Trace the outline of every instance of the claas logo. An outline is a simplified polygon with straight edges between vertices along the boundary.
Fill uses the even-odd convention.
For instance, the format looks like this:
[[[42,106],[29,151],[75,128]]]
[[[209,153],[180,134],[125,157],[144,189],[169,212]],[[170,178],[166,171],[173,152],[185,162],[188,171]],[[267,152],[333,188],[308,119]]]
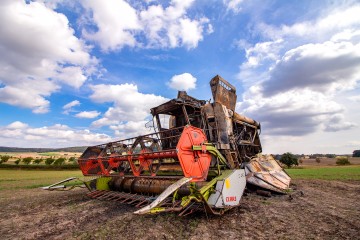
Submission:
[[[235,202],[236,200],[236,196],[228,196],[230,197],[226,197],[226,202]]]

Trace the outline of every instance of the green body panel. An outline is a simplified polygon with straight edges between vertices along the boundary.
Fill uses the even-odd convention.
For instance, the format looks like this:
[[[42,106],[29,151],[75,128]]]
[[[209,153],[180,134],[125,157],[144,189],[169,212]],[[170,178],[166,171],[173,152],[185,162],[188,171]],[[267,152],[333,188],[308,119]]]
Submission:
[[[113,178],[109,177],[100,177],[98,178],[84,182],[86,186],[90,191],[97,190],[110,190],[108,183]],[[95,182],[95,185],[94,184]],[[95,190],[94,188],[95,187]]]

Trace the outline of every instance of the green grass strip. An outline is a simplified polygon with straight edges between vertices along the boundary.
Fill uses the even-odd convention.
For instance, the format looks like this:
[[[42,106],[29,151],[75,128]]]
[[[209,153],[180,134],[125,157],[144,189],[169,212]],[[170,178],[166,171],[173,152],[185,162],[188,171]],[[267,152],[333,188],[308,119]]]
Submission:
[[[286,172],[294,179],[312,179],[335,180],[360,180],[360,165],[355,165],[357,166],[347,166],[325,167],[308,168],[300,169],[286,169]]]

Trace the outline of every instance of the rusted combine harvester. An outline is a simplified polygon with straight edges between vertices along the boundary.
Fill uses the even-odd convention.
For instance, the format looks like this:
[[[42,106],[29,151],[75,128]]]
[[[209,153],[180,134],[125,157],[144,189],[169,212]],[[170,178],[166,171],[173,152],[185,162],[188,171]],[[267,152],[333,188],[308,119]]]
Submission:
[[[90,192],[89,197],[104,200],[110,200],[132,204],[140,208],[135,214],[154,213],[172,211],[184,215],[199,210],[214,214],[222,214],[227,210],[240,204],[240,200],[247,184],[275,192],[284,192],[289,188],[290,178],[278,164],[275,160],[260,155],[262,149],[259,136],[261,128],[261,124],[254,120],[236,113],[235,108],[237,97],[235,87],[219,76],[215,76],[210,82],[213,99],[212,103],[189,96],[185,91],[179,91],[178,97],[151,109],[153,120],[147,124],[154,128],[154,133],[95,146],[88,147],[79,159],[78,162],[84,176],[92,176],[92,180],[84,181]],[[47,189],[59,188],[59,185],[51,185]]]

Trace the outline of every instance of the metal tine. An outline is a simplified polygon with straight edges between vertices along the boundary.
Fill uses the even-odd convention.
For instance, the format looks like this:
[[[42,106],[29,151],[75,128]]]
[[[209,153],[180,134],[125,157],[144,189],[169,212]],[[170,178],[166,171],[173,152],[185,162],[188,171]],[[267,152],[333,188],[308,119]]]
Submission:
[[[97,198],[97,199],[102,200],[106,200],[107,198],[108,197],[112,195],[113,193],[109,191],[110,192],[106,192],[102,195],[98,197]]]
[[[125,196],[117,196],[117,197],[113,199],[113,201],[120,202],[120,203],[124,200]]]
[[[117,198],[122,197],[117,194],[115,194],[109,198],[107,199],[111,201],[116,201],[116,199],[119,199]]]
[[[128,204],[135,205],[133,204],[138,204],[138,202],[142,202],[142,201],[146,200],[146,197],[141,195],[136,195],[138,196],[134,196],[132,200],[133,201],[128,202]]]
[[[128,194],[119,192],[117,192],[111,200],[119,202],[120,201],[121,203],[128,198]]]
[[[108,194],[102,196],[101,199],[106,200],[111,200],[114,196],[115,194],[113,192],[109,192]]]
[[[87,196],[92,197],[92,196],[97,194],[100,192],[97,190],[93,191],[92,191],[86,194]]]
[[[136,195],[132,196],[132,201],[128,202],[128,204],[134,204],[132,203],[136,202],[140,200],[141,201],[144,197],[141,195]]]
[[[94,194],[90,194],[92,195],[89,197],[96,198],[104,194],[104,191],[100,190],[97,190],[97,192],[96,190]]]
[[[128,196],[126,197],[125,198],[122,202],[121,200],[121,203],[126,203],[127,201],[133,199],[131,197]]]
[[[96,196],[97,197],[95,198],[100,200],[104,198],[102,197],[104,197],[109,193],[105,191],[104,190],[103,194]]]
[[[143,201],[144,200],[144,196],[139,195],[139,197],[134,198],[133,201],[132,201],[127,204],[133,204],[139,201]]]
[[[147,205],[152,202],[147,199],[145,199],[136,205],[135,206],[135,207],[139,207],[139,208],[143,206]]]
[[[123,203],[129,200],[130,197],[129,194],[125,193],[119,193],[118,196],[119,197],[115,200],[121,203]]]

